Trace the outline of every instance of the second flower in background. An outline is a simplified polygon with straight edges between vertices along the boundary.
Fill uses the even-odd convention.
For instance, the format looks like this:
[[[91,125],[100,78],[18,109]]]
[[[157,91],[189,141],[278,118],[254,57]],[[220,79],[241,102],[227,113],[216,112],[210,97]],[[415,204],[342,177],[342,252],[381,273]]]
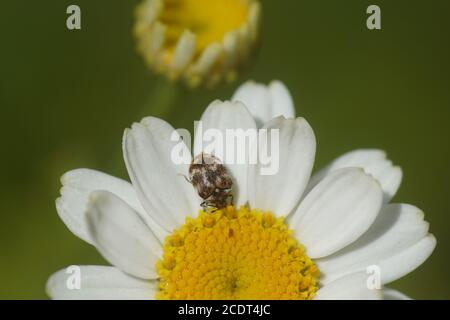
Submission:
[[[137,8],[136,21],[134,31],[137,40],[138,50],[150,67],[156,71],[165,75],[172,80],[184,79],[190,86],[195,87],[203,84],[213,86],[224,79],[230,81],[234,80],[238,71],[245,63],[256,44],[261,12],[261,6],[258,0],[144,0]]]

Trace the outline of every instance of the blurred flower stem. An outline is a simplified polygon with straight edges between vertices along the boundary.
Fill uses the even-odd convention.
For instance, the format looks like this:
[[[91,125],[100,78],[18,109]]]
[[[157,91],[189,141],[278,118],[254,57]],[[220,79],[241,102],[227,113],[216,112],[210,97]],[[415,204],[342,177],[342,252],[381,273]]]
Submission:
[[[182,96],[182,88],[178,85],[162,79],[159,80],[155,81],[153,86],[149,91],[147,97],[144,102],[136,112],[136,115],[134,121],[138,123],[142,119],[150,116],[160,118],[166,121],[168,121],[174,111],[180,104],[180,100]],[[117,148],[113,153],[113,155],[110,159],[110,161],[104,169],[108,172],[113,172],[127,180],[128,180],[128,176],[123,160],[122,148]]]
[[[165,80],[160,80],[155,82],[155,84],[150,91],[146,100],[141,110],[137,120],[138,121],[143,118],[148,116],[157,117],[163,119],[167,121],[174,109],[176,108],[179,96],[180,96],[180,86]]]

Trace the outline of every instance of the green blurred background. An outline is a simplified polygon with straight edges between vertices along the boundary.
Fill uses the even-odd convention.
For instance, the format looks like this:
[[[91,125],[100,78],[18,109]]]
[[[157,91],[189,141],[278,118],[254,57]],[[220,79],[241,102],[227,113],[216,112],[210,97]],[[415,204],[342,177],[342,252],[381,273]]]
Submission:
[[[121,158],[121,139],[124,128],[145,115],[160,114],[164,105],[175,104],[177,109],[162,114],[175,126],[190,129],[208,103],[216,98],[227,99],[241,81],[251,78],[264,83],[276,78],[285,82],[290,89],[299,115],[306,117],[315,130],[318,142],[316,169],[343,152],[359,147],[375,147],[385,149],[392,160],[404,169],[403,185],[393,201],[412,203],[423,209],[438,240],[437,250],[420,269],[391,285],[417,299],[449,299],[450,241],[450,215],[448,204],[450,173],[449,127],[450,102],[448,1],[330,1],[305,0],[263,1],[264,16],[260,50],[252,66],[236,83],[211,90],[190,91],[182,87],[175,89],[150,73],[136,53],[132,36],[133,10],[138,1],[47,0],[43,1],[2,1],[0,27],[0,106],[2,143],[0,197],[0,298],[47,298],[44,289],[46,280],[52,272],[71,264],[105,264],[95,249],[72,235],[58,218],[54,205],[59,191],[59,176],[68,170],[81,167],[95,168],[122,177],[127,176]],[[68,4],[78,4],[82,11],[82,31],[67,31],[65,23]],[[368,31],[365,25],[368,4],[378,4],[382,11],[382,31]]]

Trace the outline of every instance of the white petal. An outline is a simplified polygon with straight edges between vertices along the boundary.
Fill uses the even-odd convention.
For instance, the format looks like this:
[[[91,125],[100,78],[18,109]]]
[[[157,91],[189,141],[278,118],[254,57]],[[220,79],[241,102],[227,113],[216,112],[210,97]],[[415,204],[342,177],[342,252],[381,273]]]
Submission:
[[[248,22],[251,36],[251,43],[255,43],[258,37],[260,21],[261,19],[262,4],[258,1],[251,1],[249,8]]]
[[[73,300],[77,299],[88,300],[154,300],[157,289],[157,281],[146,281],[129,276],[114,267],[104,266],[80,266],[79,272],[80,278],[79,288],[74,287],[75,282],[73,279],[77,272],[69,268],[58,271],[51,276],[48,281],[46,287],[47,294],[53,299],[58,300]]]
[[[144,222],[135,211],[124,202],[112,194],[106,191],[96,191],[91,194],[87,214],[90,233],[95,245],[100,252],[110,263],[129,274],[144,279],[153,279],[157,277],[155,266],[156,262],[162,255],[162,249],[160,244],[150,229],[146,226]]]
[[[126,202],[143,217],[149,226],[158,235],[158,239],[163,240],[167,234],[145,211],[142,207],[131,184],[128,182],[95,170],[85,169],[78,169],[65,173],[61,178],[62,187],[61,190],[61,197],[57,199],[56,204],[58,214],[67,226],[71,232],[92,245],[93,242],[88,233],[86,217],[85,216],[89,195],[93,190],[105,190],[113,193]]]
[[[163,47],[166,40],[166,38],[167,26],[162,24],[158,21],[159,22],[156,22],[151,30],[148,41],[149,41],[149,49],[148,47],[149,53],[150,53],[152,58],[156,58],[156,56],[160,51]]]
[[[330,256],[316,260],[322,275],[321,279],[322,283],[327,283],[341,277],[346,274],[360,271],[364,271],[369,267],[374,265],[379,266],[385,266],[380,270],[382,279],[386,277],[391,278],[390,274],[398,271],[398,266],[387,263],[387,261],[401,252],[416,244],[427,235],[429,226],[427,222],[423,220],[423,212],[419,209],[413,206],[405,204],[391,204],[384,206],[373,224],[366,233],[362,235],[359,239],[350,245]],[[391,267],[395,270],[389,270],[385,267]]]
[[[244,103],[254,118],[259,128],[262,127],[265,123],[278,116],[283,116],[286,118],[291,118],[295,117],[295,110],[291,96],[288,90],[282,82],[276,80],[271,82],[268,86],[251,81],[246,82],[237,89],[232,98],[233,101],[240,101]]]
[[[250,25],[247,23],[243,23],[237,30],[238,37],[239,43],[237,47],[242,62],[249,58],[250,48],[252,44],[251,37],[252,39],[252,34]]]
[[[351,274],[336,280],[326,285],[317,291],[315,299],[318,300],[382,300],[382,294],[381,290],[373,289],[369,289],[367,283],[368,275],[365,273],[354,273],[356,274]]]
[[[257,133],[255,123],[249,112],[241,102],[215,101],[210,104],[201,117],[201,124],[197,126],[196,131],[194,145],[194,155],[199,155],[202,151],[217,156],[224,163],[233,179],[233,192],[235,205],[239,206],[247,203],[247,176],[249,147],[252,135],[255,138]],[[237,139],[227,138],[227,131],[238,133],[240,128],[240,137],[245,138],[245,150],[237,149],[236,145]],[[221,134],[221,139],[218,135],[210,141],[204,141],[208,139],[208,135],[213,133]],[[228,151],[231,144],[235,142],[234,155]],[[243,161],[238,161],[240,156],[244,156]]]
[[[393,289],[387,288],[383,288],[383,292],[384,300],[413,300],[408,296],[399,291]]]
[[[191,184],[187,182],[183,176],[188,175],[188,168],[191,160],[190,153],[183,141],[179,140],[179,135],[167,122],[153,117],[149,117],[133,125],[131,130],[126,130],[124,135],[123,144],[124,156],[126,164],[132,183],[143,206],[161,226],[170,232],[176,227],[184,223],[186,216],[195,214],[199,207],[200,200]],[[186,159],[180,165],[173,161],[171,154],[180,144],[185,149]],[[171,140],[172,135],[177,139]]]
[[[269,93],[267,89],[264,85],[256,83],[252,81],[248,81],[239,87],[234,94],[231,101],[239,101],[245,104],[245,105],[255,120],[259,128],[265,123],[271,119],[271,101]]]
[[[314,162],[316,143],[314,134],[312,129],[306,120],[302,118],[292,119],[286,119],[280,116],[270,121],[264,125],[263,129],[267,129],[259,138],[258,151],[263,154],[267,154],[271,155],[271,165],[274,171],[268,170],[270,166],[262,161],[255,165],[249,166],[249,202],[252,208],[257,208],[271,211],[278,215],[282,215],[286,216],[297,206],[309,179]],[[271,138],[273,132],[278,132],[279,136],[279,140]],[[279,150],[274,149],[271,153],[271,149],[276,143],[279,147]]]
[[[375,219],[382,205],[382,191],[377,181],[360,169],[354,168],[347,168],[334,171],[324,178],[305,198],[301,203],[290,221],[290,227],[296,232],[297,238],[306,246],[308,255],[312,258],[318,258],[330,255],[358,239],[368,229]]]
[[[215,42],[208,45],[203,51],[201,55],[195,63],[192,68],[192,72],[197,75],[205,75],[212,69],[214,65],[220,57],[222,53],[222,44]]]
[[[348,167],[359,167],[364,169],[366,173],[370,174],[379,181],[384,193],[384,200],[387,204],[398,190],[402,179],[402,171],[400,167],[394,166],[390,160],[387,157],[385,151],[374,149],[359,149],[343,154],[318,172],[313,175],[309,184],[307,190],[311,190],[314,186],[328,174],[335,170]]]
[[[172,67],[175,72],[180,72],[184,70],[194,57],[196,46],[196,35],[188,30],[185,30],[178,41],[176,46],[172,63]]]
[[[433,251],[436,246],[436,238],[431,234],[428,235],[412,246],[385,260],[380,262],[379,266],[381,270],[381,279],[383,284],[387,284],[396,280],[415,270],[419,266],[426,261]]]
[[[274,118],[279,116],[283,116],[286,118],[295,118],[295,110],[292,98],[286,86],[280,81],[274,79],[269,85],[269,91],[271,99],[271,106],[272,104],[271,113],[271,117]]]
[[[223,48],[224,52],[223,57],[223,69],[224,73],[232,71],[232,68],[236,65],[236,61],[238,58],[238,41],[239,41],[238,37],[238,33],[235,29],[226,33],[223,40]]]

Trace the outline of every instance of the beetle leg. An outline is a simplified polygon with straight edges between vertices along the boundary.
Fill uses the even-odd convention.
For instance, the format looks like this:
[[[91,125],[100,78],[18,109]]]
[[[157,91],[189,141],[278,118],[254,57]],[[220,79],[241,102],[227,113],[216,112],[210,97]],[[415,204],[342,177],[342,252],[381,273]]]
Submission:
[[[227,199],[229,200],[231,205],[233,205],[234,201],[234,198],[233,193],[232,195],[231,193],[227,195]]]
[[[208,212],[208,209],[213,207],[209,201],[208,200],[204,200],[200,205],[202,208],[204,212]]]
[[[186,175],[179,173],[176,175],[184,177],[185,179],[188,183],[192,184],[192,182]]]

